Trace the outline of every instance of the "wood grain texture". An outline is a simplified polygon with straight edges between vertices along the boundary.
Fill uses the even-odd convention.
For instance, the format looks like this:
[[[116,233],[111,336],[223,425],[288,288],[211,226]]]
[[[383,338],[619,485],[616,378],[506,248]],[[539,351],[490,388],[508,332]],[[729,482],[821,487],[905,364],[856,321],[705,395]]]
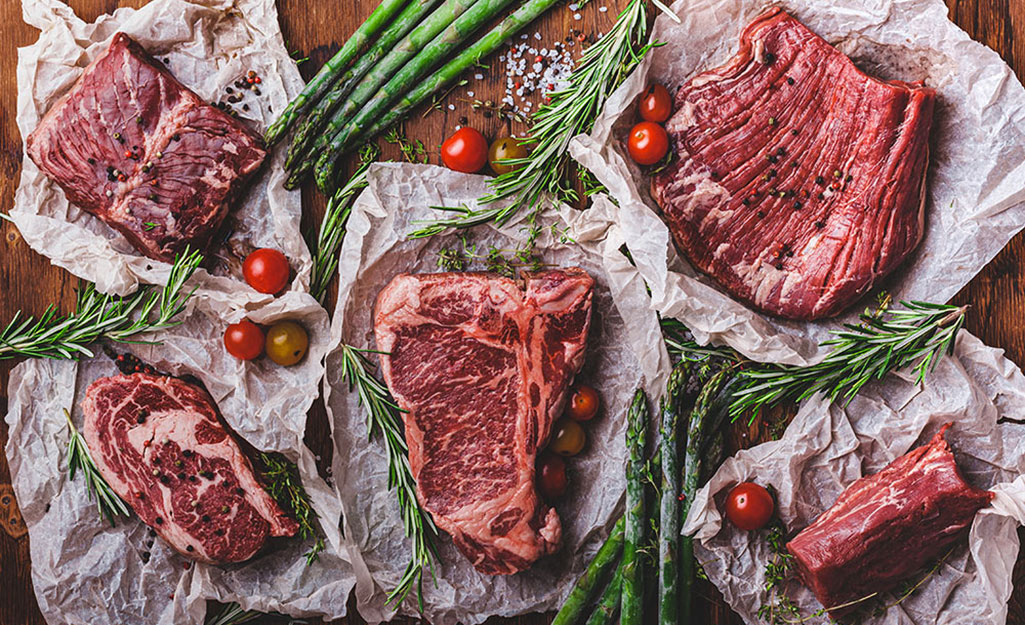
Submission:
[[[954,300],[972,306],[968,327],[990,345],[1003,347],[1014,362],[1025,363],[1025,293],[1021,290],[1025,237],[1018,236]],[[29,249],[13,226],[0,220],[0,324],[19,310],[37,315],[55,301],[64,311],[72,307],[75,279]],[[327,59],[376,5],[376,0],[278,0],[282,28],[289,47],[311,57],[301,68],[306,78]],[[16,101],[16,48],[34,42],[38,32],[22,22],[19,0],[0,1],[0,210],[10,209],[20,173],[23,146],[15,123]],[[466,90],[474,90],[476,99],[497,101],[502,96],[502,72],[482,70],[484,79],[452,92],[437,110],[414,112],[404,129],[409,137],[423,141],[432,162],[437,162],[437,146],[465,117],[488,137],[523,132],[524,127],[472,111]],[[1021,76],[1025,76],[1025,3],[1020,0],[946,0],[952,18],[974,38],[995,49]],[[28,538],[15,539],[0,533],[0,625],[42,625],[30,581]],[[596,0],[582,10],[579,22],[565,5],[556,7],[528,32],[541,31],[543,44],[564,38],[572,28],[591,34],[606,30],[625,0]],[[716,625],[740,625],[740,619],[731,614],[714,587],[706,583],[698,587],[695,622]],[[306,441],[329,464],[331,451],[325,411],[319,400],[311,411]],[[79,16],[88,21],[123,6],[141,7],[147,0],[68,0]],[[320,222],[325,200],[308,187],[303,190],[304,228]],[[734,448],[750,446],[768,437],[767,427],[735,429],[729,437]],[[1008,624],[1025,625],[1025,592],[1018,592],[1012,597]],[[550,622],[551,615],[537,615],[511,619],[491,619],[490,624],[542,625]],[[0,363],[0,412],[6,413],[5,394],[11,363]],[[0,484],[11,482],[6,460],[0,453]],[[397,147],[383,144],[385,158],[400,158]],[[1025,559],[1019,559],[1015,579],[1025,581]],[[7,427],[0,423],[0,446],[7,443]],[[363,624],[355,615],[336,624]],[[608,12],[598,12],[599,6],[608,6]]]

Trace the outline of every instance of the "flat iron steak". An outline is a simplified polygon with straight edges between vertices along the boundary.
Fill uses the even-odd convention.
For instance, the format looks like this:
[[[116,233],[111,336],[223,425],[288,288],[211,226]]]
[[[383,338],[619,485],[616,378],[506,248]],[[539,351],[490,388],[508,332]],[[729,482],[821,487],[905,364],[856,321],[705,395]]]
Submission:
[[[194,560],[216,564],[245,561],[259,551],[270,536],[294,536],[299,525],[288,517],[257,481],[250,462],[220,422],[214,402],[203,389],[179,379],[138,373],[98,379],[88,388],[82,406],[85,417],[83,436],[102,476],[122,499],[175,550]]]
[[[490,274],[454,273],[397,276],[379,295],[375,313],[375,331],[384,377],[404,416],[410,463],[421,503],[478,571],[487,574],[512,574],[527,569],[537,559],[556,550],[561,542],[561,525],[557,512],[542,502],[535,488],[535,458],[564,406],[570,384],[583,363],[591,313],[593,280],[585,271],[573,268],[525,274],[525,290],[512,280]]]
[[[926,444],[893,461],[878,473],[857,480],[847,487],[831,507],[787,544],[786,548],[793,556],[799,576],[834,617],[846,611],[834,608],[874,593],[888,591],[946,552],[952,543],[963,538],[977,511],[989,504],[994,493],[972,487],[962,478],[944,434],[951,424],[947,424]]]
[[[155,259],[169,261],[187,245],[202,251],[222,224],[232,202],[266,156],[260,136],[229,115],[206,102],[176,80],[166,68],[126,35],[119,32],[106,50],[89,65],[70,91],[54,104],[26,140],[26,151],[38,168],[63,189],[68,200],[121,232],[140,253]]]
[[[762,311],[790,319],[809,320],[834,316],[850,306],[910,256],[922,237],[928,146],[935,92],[919,83],[880,80],[864,74],[845,56],[781,9],[773,8],[754,20],[742,32],[739,52],[724,65],[696,76],[679,89],[675,99],[676,112],[666,125],[676,157],[672,165],[652,178],[652,191],[679,249],[697,269],[709,275],[732,295]]]

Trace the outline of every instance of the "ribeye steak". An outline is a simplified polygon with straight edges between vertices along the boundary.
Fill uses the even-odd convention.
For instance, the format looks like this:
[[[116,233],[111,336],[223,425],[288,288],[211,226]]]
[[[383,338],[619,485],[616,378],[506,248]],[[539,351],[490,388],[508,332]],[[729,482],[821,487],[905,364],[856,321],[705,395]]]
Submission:
[[[204,389],[178,379],[138,373],[98,379],[88,388],[82,406],[85,417],[83,435],[100,473],[123,500],[174,549],[190,558],[209,563],[241,562],[253,556],[271,536],[292,536],[299,527],[261,487],[246,456],[221,423],[214,402]]]
[[[717,280],[729,293],[762,311],[792,319],[816,319],[838,314],[851,305],[910,255],[922,237],[929,138],[935,93],[921,84],[878,80],[860,71],[847,57],[779,8],[772,8],[749,24],[741,35],[739,52],[723,66],[698,75],[682,86],[675,97],[676,112],[667,124],[676,160],[653,178],[652,190],[677,245],[693,266]]]
[[[824,607],[833,608],[868,595],[889,590],[944,553],[954,541],[963,538],[977,511],[988,504],[994,496],[992,492],[977,489],[964,482],[944,435],[949,423],[939,431],[930,442],[893,461],[878,473],[857,480],[847,487],[831,507],[787,544],[788,551],[793,555],[800,578],[814,593]],[[834,616],[844,613],[843,609],[831,611]]]
[[[525,291],[512,280],[490,274],[454,273],[396,276],[378,297],[374,320],[377,348],[388,353],[381,358],[384,377],[404,415],[410,462],[421,502],[479,572],[487,574],[512,574],[526,569],[541,556],[554,552],[561,541],[561,523],[555,510],[542,503],[535,488],[535,460],[565,402],[567,390],[583,362],[590,321],[593,279],[579,268],[525,274]]]
[[[157,260],[170,260],[188,244],[194,249],[205,249],[227,214],[230,204],[267,155],[259,135],[179,83],[165,67],[122,32],[115,35],[109,47],[90,64],[70,91],[55,103],[26,140],[26,151],[42,172],[61,186],[70,202],[91,213],[122,233],[142,253]]]

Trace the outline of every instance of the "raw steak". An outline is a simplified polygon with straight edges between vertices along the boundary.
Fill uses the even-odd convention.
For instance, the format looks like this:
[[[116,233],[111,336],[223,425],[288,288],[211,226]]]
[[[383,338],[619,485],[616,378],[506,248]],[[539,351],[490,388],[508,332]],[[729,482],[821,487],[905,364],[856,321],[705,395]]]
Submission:
[[[952,543],[963,537],[978,510],[989,504],[994,494],[968,485],[960,474],[950,449],[944,438],[948,423],[926,444],[893,461],[878,473],[855,481],[844,491],[834,505],[787,544],[787,550],[793,555],[800,578],[814,593],[824,608],[838,606],[874,593],[890,590],[930,562],[944,555]]]
[[[176,551],[196,560],[216,564],[245,561],[259,551],[269,536],[292,536],[299,527],[259,485],[249,461],[220,422],[214,402],[203,389],[178,379],[138,373],[99,379],[88,388],[82,406],[85,417],[83,435],[100,473],[123,500]]]
[[[753,21],[742,33],[739,52],[723,66],[694,77],[679,90],[675,99],[676,112],[667,124],[676,158],[672,165],[652,179],[652,190],[678,247],[696,268],[714,278],[732,295],[765,312],[793,319],[815,319],[836,315],[855,302],[910,255],[922,237],[928,146],[935,92],[919,84],[879,80],[860,72],[850,60],[781,9],[773,8]]]
[[[488,274],[454,273],[398,276],[379,294],[375,315],[375,332],[378,349],[389,353],[380,358],[385,379],[404,415],[410,462],[421,502],[480,573],[509,575],[526,569],[537,559],[558,549],[562,529],[557,512],[541,502],[535,488],[535,457],[547,439],[554,419],[561,413],[571,381],[582,365],[590,320],[593,279],[579,268],[525,274],[525,292],[512,280]]]
[[[259,136],[226,113],[210,105],[180,83],[126,34],[115,35],[108,49],[92,62],[69,92],[57,101],[26,140],[26,151],[39,168],[63,189],[69,201],[94,215],[122,233],[141,253],[158,260],[170,260],[187,245],[203,250],[224,219],[234,198],[239,194],[248,178],[259,168],[266,154]]]

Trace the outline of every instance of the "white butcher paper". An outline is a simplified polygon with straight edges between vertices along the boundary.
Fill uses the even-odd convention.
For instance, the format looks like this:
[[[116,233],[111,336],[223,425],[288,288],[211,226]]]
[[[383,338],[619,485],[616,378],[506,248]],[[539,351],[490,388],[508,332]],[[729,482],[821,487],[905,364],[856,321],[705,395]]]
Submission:
[[[682,532],[696,536],[695,553],[709,579],[721,590],[729,605],[751,625],[765,623],[756,614],[765,601],[765,566],[771,554],[766,538],[768,530],[743,531],[724,521],[720,511],[728,491],[739,482],[752,481],[776,489],[778,516],[791,533],[805,527],[827,509],[853,480],[876,473],[909,450],[926,443],[945,423],[953,423],[945,436],[968,483],[997,493],[993,503],[976,514],[967,538],[961,538],[935,574],[907,599],[878,616],[871,613],[880,603],[868,603],[868,615],[858,621],[864,625],[910,625],[928,623],[947,625],[1004,625],[1012,586],[1012,571],[1019,552],[1018,527],[1025,522],[1025,375],[998,350],[987,346],[966,331],[960,331],[953,356],[943,357],[921,386],[911,374],[897,374],[867,386],[848,406],[829,404],[819,395],[805,402],[781,439],[743,450],[725,462],[699,493]],[[808,589],[792,578],[783,587],[805,617],[822,608]],[[824,616],[807,621],[812,624],[830,622]],[[887,604],[896,600],[892,593],[883,596]]]
[[[226,98],[225,89],[252,69],[261,76],[260,97],[249,91],[237,108],[241,121],[261,132],[302,88],[304,83],[284,44],[274,0],[154,0],[140,9],[122,8],[91,23],[84,22],[61,0],[23,0],[23,17],[28,24],[42,30],[36,43],[19,49],[17,72],[18,91],[17,124],[24,141],[54,103],[74,85],[87,65],[106,49],[116,32],[126,32],[159,61],[167,60],[167,67],[178,80],[210,103]],[[25,154],[19,187],[10,214],[26,242],[36,251],[78,277],[94,282],[102,293],[131,293],[139,283],[164,283],[171,265],[142,256],[121,234],[96,217],[69,203],[60,187],[48,179]],[[306,292],[313,260],[300,233],[301,193],[284,189],[284,149],[275,149],[226,217],[232,231],[227,243],[212,242],[208,256],[217,258],[211,277],[204,268],[198,272],[202,289],[243,292],[254,302],[268,302],[271,298],[250,288],[241,278],[241,258],[252,248],[269,247],[284,252],[295,275],[290,289]],[[242,111],[241,103],[249,104],[249,111]]]
[[[905,264],[881,285],[897,300],[947,301],[975,276],[1025,224],[1025,88],[995,52],[974,41],[947,18],[948,11],[942,0],[778,0],[679,0],[671,6],[680,19],[679,25],[663,14],[656,18],[652,39],[666,44],[653,50],[608,101],[590,134],[574,138],[571,154],[605,184],[621,208],[619,220],[637,265],[653,293],[653,308],[688,325],[699,342],[726,343],[754,360],[799,365],[813,363],[826,355],[821,343],[843,323],[856,321],[857,313],[875,304],[869,295],[838,318],[813,322],[786,321],[759,313],[733,298],[709,278],[695,271],[676,249],[649,190],[650,179],[626,154],[624,139],[636,120],[635,100],[651,80],[664,83],[671,91],[699,72],[717,67],[736,53],[742,28],[770,6],[781,6],[871,74],[889,79],[921,80],[938,91],[932,132],[923,241]]]
[[[11,374],[7,423],[11,435],[5,448],[15,493],[28,528],[33,582],[39,607],[49,625],[92,623],[130,623],[164,625],[198,625],[203,623],[207,599],[239,603],[246,609],[283,612],[299,617],[341,618],[356,580],[340,533],[341,498],[318,474],[313,454],[303,443],[307,412],[319,392],[330,335],[328,314],[309,294],[292,292],[264,305],[225,313],[224,302],[199,293],[191,300],[182,325],[142,338],[162,341],[159,345],[105,344],[119,353],[129,351],[164,373],[195,376],[203,382],[229,426],[256,449],[280,452],[297,464],[302,482],[313,501],[327,545],[314,565],[307,567],[305,556],[313,540],[273,538],[267,549],[245,563],[222,566],[191,564],[156,537],[148,564],[141,561],[149,529],[135,517],[119,519],[114,527],[99,515],[81,474],[69,481],[66,468],[68,432],[63,414],[67,408],[80,431],[82,426],[81,402],[88,386],[98,378],[117,374],[114,361],[97,345],[94,357],[80,361],[28,360],[18,365]],[[286,318],[300,322],[310,334],[310,350],[304,360],[292,367],[281,367],[264,358],[250,362],[237,361],[222,348],[224,326],[245,316],[266,325]]]
[[[605,538],[621,511],[625,480],[625,414],[635,389],[642,384],[654,402],[663,386],[669,365],[656,316],[649,308],[642,278],[619,251],[625,239],[609,213],[612,204],[600,197],[592,210],[580,212],[565,207],[552,212],[536,248],[545,263],[555,267],[580,266],[596,280],[592,322],[585,364],[577,379],[596,386],[604,402],[600,416],[586,425],[588,441],[584,453],[567,461],[570,480],[568,494],[554,506],[562,519],[563,541],[560,553],[540,560],[526,572],[510,576],[488,576],[477,573],[447,535],[441,535],[434,579],[424,578],[424,615],[430,622],[476,624],[493,615],[509,616],[557,608]],[[459,245],[458,232],[425,239],[407,239],[419,221],[446,215],[430,207],[471,205],[488,191],[485,177],[460,174],[439,167],[408,164],[379,164],[369,169],[369,186],[355,201],[341,254],[339,296],[332,323],[333,339],[361,348],[374,348],[372,314],[377,295],[397,273],[437,273],[438,250]],[[365,412],[340,375],[338,351],[328,357],[324,393],[334,435],[334,477],[342,495],[346,538],[358,580],[356,590],[359,614],[372,623],[389,620],[397,606],[385,605],[387,592],[394,588],[408,561],[411,546],[405,537],[395,493],[387,487],[388,463],[379,437],[368,441]],[[492,246],[512,251],[523,236],[522,219],[497,230],[489,225],[467,231],[468,242],[484,254]],[[401,606],[401,614],[417,614],[415,590]]]

